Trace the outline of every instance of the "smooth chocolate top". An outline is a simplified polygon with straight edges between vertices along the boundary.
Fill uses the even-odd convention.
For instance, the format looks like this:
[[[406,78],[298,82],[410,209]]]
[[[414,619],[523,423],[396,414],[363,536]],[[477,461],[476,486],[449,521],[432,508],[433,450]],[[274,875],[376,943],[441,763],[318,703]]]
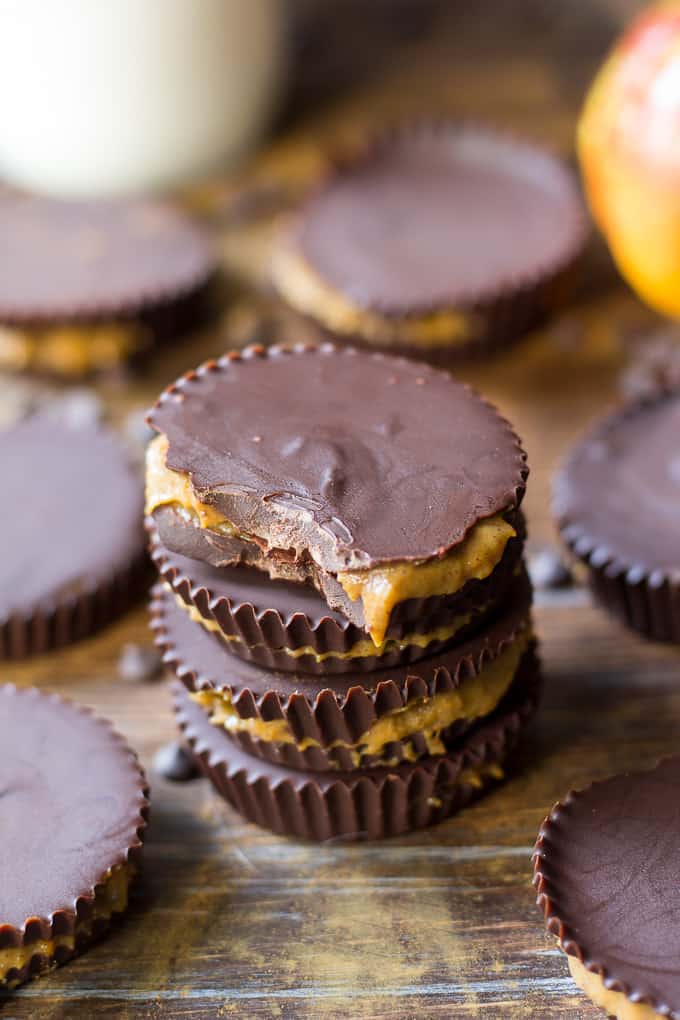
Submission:
[[[14,195],[0,198],[0,320],[4,323],[31,323],[113,317],[131,315],[143,307],[175,299],[205,282],[215,263],[209,243],[201,230],[173,207],[146,201],[65,201]]]
[[[417,680],[421,693],[455,688],[466,678],[477,675],[486,664],[498,656],[527,626],[530,608],[530,593],[524,578],[519,578],[509,595],[508,608],[489,622],[483,631],[458,644],[411,664],[395,666],[358,674],[350,670],[345,674],[318,675],[270,670],[230,654],[222,639],[191,619],[167,589],[154,589],[154,612],[160,619],[160,644],[170,651],[171,660],[181,668],[176,671],[196,689],[230,689],[235,698],[242,690],[251,691],[258,698],[272,691],[286,698],[301,692],[312,702],[322,691],[330,690],[342,700],[351,689],[359,685],[369,692],[378,692],[388,684],[394,684],[400,691],[412,686],[408,680]]]
[[[638,567],[647,574],[657,570],[680,579],[680,394],[675,393],[604,420],[573,452],[556,480],[555,507],[565,537],[579,554],[591,557],[601,565],[609,561],[625,568]]]
[[[138,832],[146,806],[143,777],[134,754],[110,726],[74,704],[32,689],[20,690],[8,685],[0,687],[0,875],[0,947],[11,942],[11,934],[2,928],[7,924],[21,930],[29,917],[50,918],[56,911],[72,911],[79,897],[89,897],[110,868],[126,862],[129,850],[139,845]]]
[[[402,131],[335,176],[304,208],[293,239],[306,261],[324,281],[360,307],[395,315],[423,312],[495,297],[552,273],[575,254],[586,236],[582,208],[572,176],[558,160],[534,148],[477,127],[444,125]]]
[[[581,793],[570,794],[563,804],[558,804],[542,828],[537,845],[536,872],[542,879],[537,887],[548,897],[548,925],[557,935],[560,923],[566,926],[562,940],[565,949],[582,957],[585,964],[604,969],[606,981],[620,982],[633,998],[643,997],[657,1010],[665,1006],[673,1018],[680,1018],[680,888],[677,863],[680,858],[680,756],[674,756],[648,772],[626,774],[593,785]]]
[[[116,437],[103,429],[69,428],[50,419],[36,416],[0,433],[0,483],[3,509],[0,541],[0,622],[15,614],[28,615],[39,609],[47,611],[93,589],[131,566],[144,552],[142,484]]]
[[[256,348],[209,363],[165,391],[149,418],[151,426],[169,438],[168,467],[189,474],[199,499],[214,504],[240,529],[267,537],[272,546],[310,555],[322,569],[330,572],[395,560],[424,559],[447,553],[478,521],[515,507],[521,501],[527,473],[525,457],[509,425],[470,389],[428,366],[392,357],[325,345],[317,348]]]

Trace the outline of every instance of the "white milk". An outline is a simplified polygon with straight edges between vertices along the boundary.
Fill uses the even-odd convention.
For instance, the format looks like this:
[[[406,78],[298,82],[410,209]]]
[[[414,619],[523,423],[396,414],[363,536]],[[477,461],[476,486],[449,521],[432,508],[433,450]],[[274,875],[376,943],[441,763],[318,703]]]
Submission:
[[[258,136],[273,108],[281,86],[284,60],[284,0],[0,0],[0,175],[32,189],[66,195],[119,193],[172,186],[215,170],[245,151]]]

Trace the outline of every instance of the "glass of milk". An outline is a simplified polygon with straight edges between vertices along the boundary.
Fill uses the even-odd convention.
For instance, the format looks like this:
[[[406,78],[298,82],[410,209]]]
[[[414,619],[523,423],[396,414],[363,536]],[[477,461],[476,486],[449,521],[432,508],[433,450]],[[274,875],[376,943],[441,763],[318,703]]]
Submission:
[[[118,194],[162,189],[182,184],[219,170],[245,152],[257,138],[271,114],[282,86],[285,61],[285,0],[0,0],[0,176],[30,189],[66,196]]]

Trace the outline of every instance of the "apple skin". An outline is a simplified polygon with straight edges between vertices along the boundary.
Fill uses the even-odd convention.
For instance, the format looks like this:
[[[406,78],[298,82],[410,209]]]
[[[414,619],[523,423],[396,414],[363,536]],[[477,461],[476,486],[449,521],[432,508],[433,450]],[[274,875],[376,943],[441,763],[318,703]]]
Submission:
[[[680,319],[680,0],[651,6],[634,21],[616,45],[591,86],[579,121],[577,145],[584,185],[593,216],[604,235],[620,271],[639,296],[655,310]]]

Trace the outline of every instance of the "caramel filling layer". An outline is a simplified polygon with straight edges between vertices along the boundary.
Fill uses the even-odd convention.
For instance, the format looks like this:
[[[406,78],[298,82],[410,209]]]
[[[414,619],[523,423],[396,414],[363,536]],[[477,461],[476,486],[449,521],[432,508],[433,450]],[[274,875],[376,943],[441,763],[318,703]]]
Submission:
[[[361,599],[366,627],[376,644],[384,640],[392,609],[398,603],[409,599],[450,594],[460,590],[470,579],[482,580],[490,575],[501,559],[507,543],[517,532],[500,514],[477,523],[462,542],[446,555],[438,559],[390,564],[363,571],[338,572],[337,579],[352,601]]]
[[[146,345],[147,335],[143,327],[134,323],[110,323],[76,326],[23,328],[0,326],[0,367],[15,370],[33,370],[71,377],[83,376],[93,371],[100,371],[113,368],[125,362],[135,353]]]
[[[569,967],[573,978],[576,983],[595,1004],[607,1014],[619,1020],[664,1020],[664,1016],[656,1011],[649,1005],[642,1003],[634,1003],[623,993],[607,989],[602,979],[598,974],[588,971],[579,960],[572,956],[568,956]]]
[[[146,452],[146,514],[151,514],[154,509],[165,505],[178,506],[196,517],[202,528],[218,530],[228,534],[238,535],[236,528],[222,514],[209,504],[201,502],[195,495],[189,475],[172,470],[167,467],[168,438],[163,434],[159,434],[148,444]]]
[[[379,647],[385,640],[391,612],[396,604],[408,599],[456,593],[471,579],[482,580],[491,574],[502,558],[507,542],[516,535],[515,530],[500,514],[477,523],[462,542],[444,556],[422,561],[404,561],[363,570],[339,572],[336,578],[352,601],[361,600],[366,628],[374,644]],[[197,499],[188,475],[169,469],[166,462],[168,446],[167,437],[160,433],[148,446],[146,476],[146,514],[164,505],[178,506],[195,517],[202,528],[213,529],[249,541],[249,537],[240,535],[232,523],[213,507]]]
[[[333,650],[319,653],[311,644],[294,648],[283,647],[272,649],[278,653],[283,653],[294,659],[309,656],[320,664],[330,659],[349,660],[363,657],[380,656],[395,651],[401,651],[413,646],[425,649],[432,642],[446,642],[471,621],[473,613],[459,615],[449,624],[425,633],[412,633],[400,639],[388,638],[379,645],[368,639],[358,641],[346,651]],[[228,644],[244,643],[239,635],[227,635],[215,621],[202,616],[195,606],[188,604],[166,584],[166,589],[173,595],[178,606],[188,613],[192,621],[201,624],[206,630],[216,634]],[[487,607],[480,607],[479,613],[483,612]]]
[[[411,701],[405,706],[379,717],[353,744],[337,740],[329,748],[343,747],[354,753],[358,765],[364,756],[381,756],[389,744],[422,734],[429,755],[444,754],[446,749],[440,737],[441,731],[460,720],[470,721],[488,715],[495,709],[510,686],[529,641],[528,629],[476,676],[463,681],[458,689]],[[294,744],[300,752],[322,744],[310,737],[297,741],[286,719],[264,720],[257,718],[242,718],[234,706],[229,692],[209,690],[195,693],[190,696],[208,712],[211,722],[231,733],[247,733],[254,738],[265,742]]]
[[[289,249],[282,249],[275,258],[272,270],[273,280],[281,296],[297,311],[319,322],[330,331],[337,334],[358,336],[375,346],[397,344],[430,347],[443,347],[459,345],[474,339],[480,332],[481,322],[478,314],[454,309],[445,309],[421,315],[392,318],[357,307],[322,279],[302,256]]]
[[[5,980],[10,971],[19,970],[28,965],[34,956],[45,957],[51,964],[58,949],[64,947],[73,952],[80,942],[91,935],[92,920],[109,920],[113,914],[123,912],[127,906],[129,886],[134,874],[134,868],[129,863],[110,870],[96,894],[93,906],[93,919],[77,919],[74,933],[58,935],[48,940],[35,940],[19,946],[0,949],[0,986],[15,987],[15,982]]]

